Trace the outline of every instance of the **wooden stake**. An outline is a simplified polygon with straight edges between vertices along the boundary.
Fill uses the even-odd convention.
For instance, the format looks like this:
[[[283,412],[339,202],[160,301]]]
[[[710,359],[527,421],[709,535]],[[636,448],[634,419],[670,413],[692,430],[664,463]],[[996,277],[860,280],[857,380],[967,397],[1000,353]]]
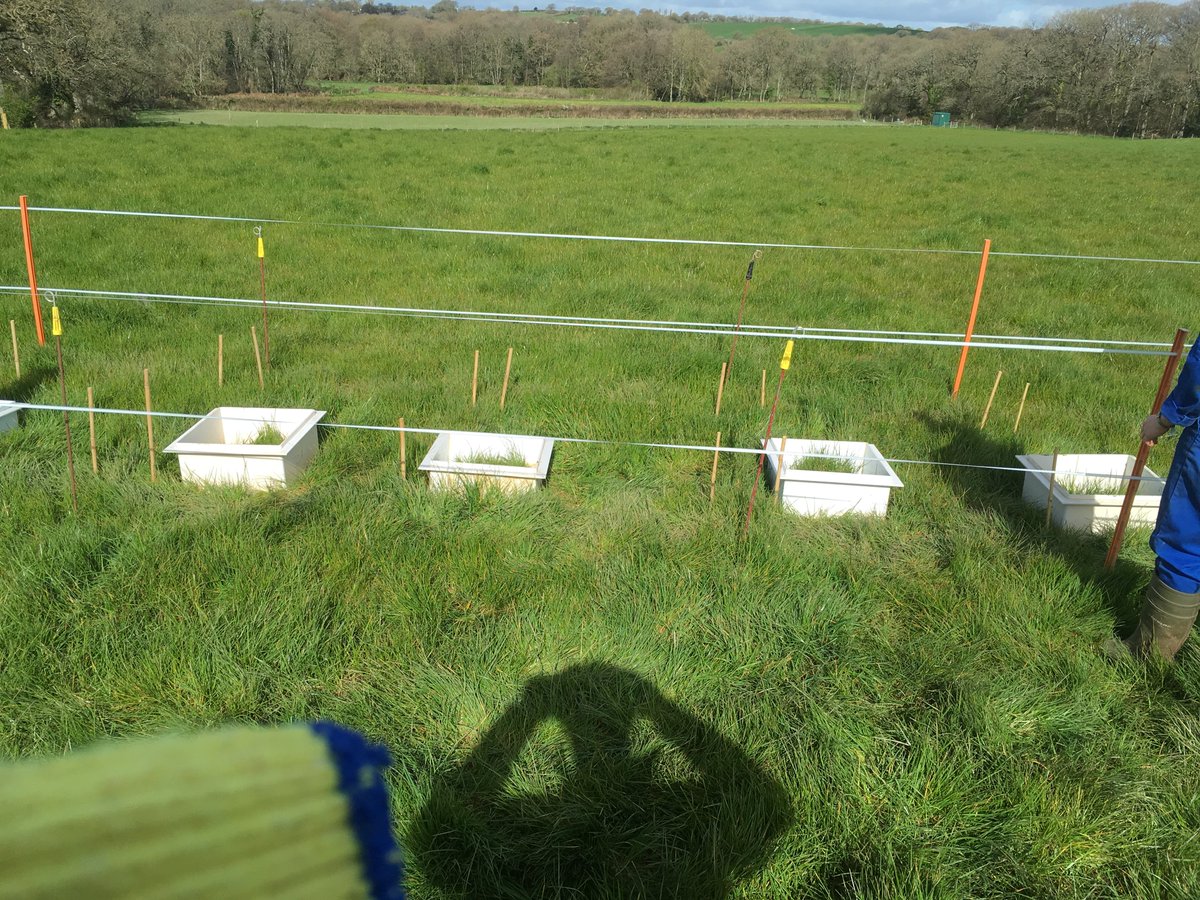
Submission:
[[[252,336],[252,341],[256,362],[258,378],[260,385],[260,391],[265,389],[263,370],[263,363],[259,348],[259,345],[255,326],[252,325],[250,328]]]
[[[0,108],[0,127],[4,130],[9,130],[9,125],[8,118],[6,112],[3,108]]]
[[[777,467],[776,475],[773,487],[778,498],[779,495],[782,472],[784,464],[784,457],[786,445],[788,439],[786,435],[782,437]]]
[[[727,372],[727,362],[722,362],[721,367],[720,378],[716,400],[715,415],[719,416],[722,402],[724,384]]]
[[[1003,373],[1001,369],[997,374],[995,381],[981,420],[980,428],[981,430],[986,426],[994,400]]]
[[[218,341],[217,365],[218,375],[218,386],[223,387],[223,334],[218,334]]]
[[[475,407],[477,399],[477,387],[479,367],[479,362],[480,352],[478,349],[474,351],[474,362],[471,393],[471,405]]]
[[[1020,424],[1027,397],[1030,387],[1030,383],[1026,383],[1023,392],[1018,411],[1014,424],[1013,433],[1016,434]]]
[[[513,348],[509,347],[507,353],[507,357],[500,402],[500,409],[503,410],[505,406],[513,354]]]
[[[39,345],[44,346],[46,342],[43,321],[38,292],[35,264],[29,219],[27,195],[20,195],[19,200],[20,215],[23,237],[35,328]]]
[[[710,479],[710,503],[712,503],[715,497],[715,486],[721,441],[721,433],[719,430],[716,434],[715,448]]]
[[[1112,540],[1104,562],[1105,569],[1112,569],[1119,554],[1132,509],[1133,502],[1140,486],[1140,479],[1152,446],[1150,442],[1142,441],[1131,472],[1120,514],[1114,530]],[[1184,329],[1178,329],[1160,383],[1150,414],[1154,415],[1158,414],[1171,388],[1175,373],[1183,354],[1183,347],[1189,332]]]
[[[403,416],[398,419],[399,435],[400,470],[402,480],[406,480],[406,446],[405,441],[406,437],[405,430],[405,421]]]
[[[1054,501],[1054,493],[1056,485],[1057,468],[1059,453],[1057,447],[1053,453],[1049,483],[1046,514],[1044,523],[1047,528],[1051,526]]]
[[[95,429],[93,389],[90,385],[87,389],[87,399],[89,410],[88,416],[89,428],[89,437],[92,467],[94,474],[98,474],[98,459]]]
[[[15,373],[18,380],[21,376],[21,372],[18,343],[15,322],[15,320],[10,320],[10,329],[12,340],[13,358]]]
[[[766,379],[767,369],[762,369],[762,376],[760,386],[760,408],[765,407],[765,401]]]
[[[980,268],[969,318],[952,391],[952,397],[957,397],[960,388],[968,353],[969,347],[973,334],[985,278],[991,243],[990,239],[985,239],[982,254]]]
[[[144,392],[148,441],[151,482],[156,482],[156,467],[151,396],[149,371],[147,367],[144,371]]]

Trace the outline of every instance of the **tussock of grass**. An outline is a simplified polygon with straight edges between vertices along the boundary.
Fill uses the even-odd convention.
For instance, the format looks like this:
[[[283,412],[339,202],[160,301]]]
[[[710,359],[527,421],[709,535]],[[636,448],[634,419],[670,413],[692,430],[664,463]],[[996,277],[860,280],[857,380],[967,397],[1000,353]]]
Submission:
[[[253,437],[244,442],[253,445],[279,445],[283,443],[284,439],[283,433],[273,424],[268,423],[263,425]]]
[[[0,754],[53,755],[101,738],[244,721],[340,720],[391,746],[394,808],[417,900],[468,896],[705,897],[1200,897],[1195,835],[1200,828],[1200,650],[1186,646],[1176,667],[1109,665],[1095,649],[1102,638],[1131,623],[1153,560],[1142,532],[1129,535],[1121,566],[1104,573],[1102,538],[1045,530],[1013,473],[906,465],[886,519],[798,520],[760,497],[748,541],[739,538],[758,454],[721,457],[715,502],[707,501],[711,454],[561,443],[546,488],[531,494],[430,492],[412,474],[430,438],[408,435],[409,480],[399,478],[396,434],[324,428],[319,452],[297,488],[265,495],[180,484],[168,460],[149,483],[143,421],[98,414],[99,477],[89,471],[86,416],[73,417],[81,514],[70,514],[59,414],[30,411],[0,443]],[[42,205],[170,210],[284,218],[859,245],[1006,249],[1192,257],[1185,229],[1195,149],[1186,144],[937,129],[684,129],[578,133],[407,134],[258,128],[3,133],[0,193]],[[224,405],[329,409],[329,421],[602,438],[760,446],[767,413],[757,405],[761,369],[776,371],[781,342],[742,338],[718,420],[712,394],[728,343],[707,338],[273,311],[270,377],[260,394],[248,332],[255,310],[60,298],[69,400],[138,410],[148,365],[158,409],[200,412]],[[774,432],[874,442],[887,457],[1009,466],[1015,453],[1133,446],[1162,362],[1155,358],[973,350],[959,401],[947,397],[958,348],[839,345],[798,341]],[[270,297],[622,317],[733,321],[749,250],[541,241],[265,225]],[[747,322],[951,332],[964,326],[977,258],[767,251],[754,273]],[[259,276],[250,225],[33,215],[39,274],[44,285],[256,297]],[[992,257],[978,332],[1164,340],[1193,313],[1194,273],[1182,268]],[[24,379],[0,382],[0,396],[58,403],[53,355],[32,344],[27,296],[0,295],[0,313],[19,322]],[[0,245],[0,281],[23,284],[24,252],[15,230]],[[976,426],[999,366],[1006,372],[985,433]],[[497,404],[507,347],[516,347],[506,410]],[[1023,382],[1033,382],[1018,437],[1010,432]],[[160,418],[154,434],[162,447],[187,424]],[[478,404],[469,403],[474,348],[482,350]],[[225,386],[216,386],[216,335],[225,333]]]

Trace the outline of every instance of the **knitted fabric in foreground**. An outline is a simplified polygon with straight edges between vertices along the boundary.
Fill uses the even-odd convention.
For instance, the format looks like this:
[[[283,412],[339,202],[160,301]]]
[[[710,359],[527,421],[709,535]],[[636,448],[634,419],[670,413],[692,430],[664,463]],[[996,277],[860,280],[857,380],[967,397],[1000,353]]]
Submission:
[[[337,900],[402,899],[399,853],[391,837],[380,771],[388,756],[350,731],[323,724],[270,729],[244,728],[106,744],[65,757],[0,765],[0,898],[164,896],[242,898],[333,898]],[[359,787],[348,796],[342,789],[352,771]]]

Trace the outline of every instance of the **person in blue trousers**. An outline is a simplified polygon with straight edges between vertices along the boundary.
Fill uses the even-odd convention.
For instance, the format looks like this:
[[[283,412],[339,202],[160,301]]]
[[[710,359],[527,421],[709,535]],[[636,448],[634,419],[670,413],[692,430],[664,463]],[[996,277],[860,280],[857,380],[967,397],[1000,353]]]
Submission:
[[[1162,497],[1158,519],[1149,544],[1157,556],[1154,576],[1148,589],[1137,628],[1123,643],[1136,657],[1143,658],[1156,649],[1165,659],[1172,659],[1187,639],[1200,609],[1200,443],[1198,423],[1200,416],[1200,344],[1194,343],[1184,365],[1177,384],[1157,415],[1151,415],[1142,424],[1142,439],[1154,443],[1178,425],[1182,429]]]

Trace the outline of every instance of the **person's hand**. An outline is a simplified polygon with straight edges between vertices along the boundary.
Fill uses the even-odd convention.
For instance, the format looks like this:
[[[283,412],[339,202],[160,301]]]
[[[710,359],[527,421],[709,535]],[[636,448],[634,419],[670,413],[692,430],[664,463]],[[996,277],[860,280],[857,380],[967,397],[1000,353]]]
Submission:
[[[1153,445],[1164,435],[1169,431],[1172,426],[1168,424],[1156,414],[1152,414],[1145,419],[1141,426],[1141,432],[1143,440]]]

